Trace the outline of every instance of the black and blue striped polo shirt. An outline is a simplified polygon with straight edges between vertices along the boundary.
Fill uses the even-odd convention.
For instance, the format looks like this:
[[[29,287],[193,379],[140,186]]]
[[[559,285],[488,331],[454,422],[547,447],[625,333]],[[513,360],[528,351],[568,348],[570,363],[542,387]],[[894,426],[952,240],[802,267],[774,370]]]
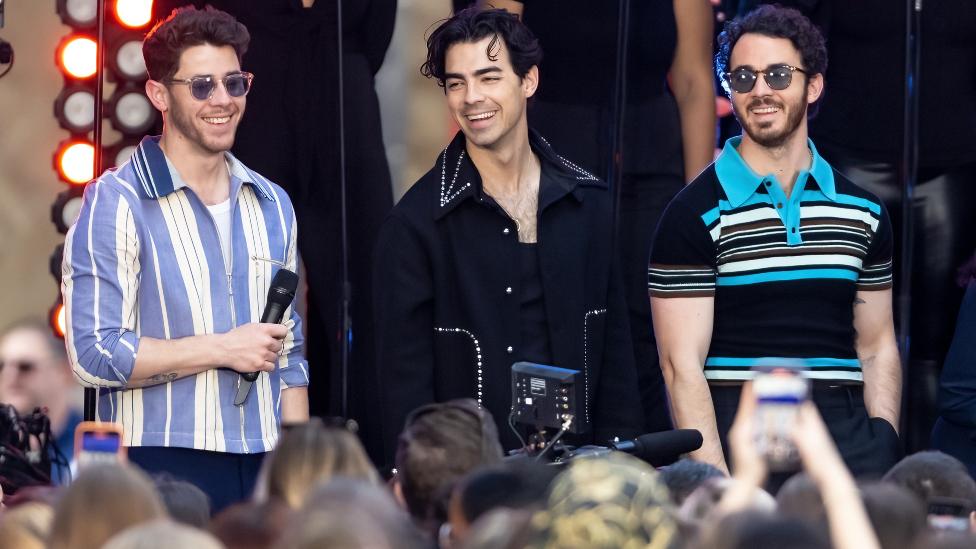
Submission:
[[[736,151],[741,138],[730,138],[716,162],[677,195],[669,205],[658,226],[650,256],[648,283],[652,298],[714,297],[714,325],[704,376],[710,380],[749,380],[753,366],[771,365],[806,368],[810,377],[830,380],[863,381],[854,345],[853,308],[856,292],[890,289],[892,280],[892,238],[889,218],[880,200],[835,171],[808,141],[813,160],[809,171],[800,171],[790,196],[786,196],[773,174],[762,176],[753,172]]]

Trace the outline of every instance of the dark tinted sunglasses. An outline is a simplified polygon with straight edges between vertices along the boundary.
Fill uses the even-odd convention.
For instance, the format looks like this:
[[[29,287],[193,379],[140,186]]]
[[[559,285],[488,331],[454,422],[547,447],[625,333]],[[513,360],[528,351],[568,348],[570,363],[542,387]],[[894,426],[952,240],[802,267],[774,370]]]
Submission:
[[[218,80],[222,82],[228,94],[232,97],[241,97],[245,95],[249,92],[254,75],[248,72],[240,72],[227,75],[222,78],[218,79],[211,75],[197,76],[185,80],[171,79],[165,82],[168,84],[183,84],[188,85],[191,94],[196,100],[205,101],[210,99],[216,89]]]
[[[29,374],[36,370],[38,365],[34,362],[30,361],[4,361],[0,360],[0,371],[1,371],[8,367],[16,368],[17,372],[23,375]]]
[[[756,70],[746,67],[739,67],[730,72],[725,73],[725,78],[730,88],[737,93],[747,93],[753,89],[760,73],[767,84],[772,90],[783,90],[789,87],[792,80],[793,72],[798,71],[805,74],[807,73],[801,68],[784,64],[770,66],[762,70]]]

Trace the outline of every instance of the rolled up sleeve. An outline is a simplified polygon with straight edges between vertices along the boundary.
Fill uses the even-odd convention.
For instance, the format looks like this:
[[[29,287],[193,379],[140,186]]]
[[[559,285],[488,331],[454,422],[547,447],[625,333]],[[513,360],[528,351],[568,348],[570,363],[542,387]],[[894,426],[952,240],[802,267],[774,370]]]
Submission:
[[[309,382],[308,364],[304,356],[304,341],[302,333],[302,320],[293,305],[289,309],[289,318],[284,325],[290,329],[283,342],[283,349],[278,364],[278,372],[280,377],[282,390],[292,387],[308,386]],[[294,272],[298,272],[297,233],[297,220],[292,212],[290,243],[287,255],[286,268]]]
[[[66,348],[76,377],[82,385],[93,387],[125,387],[134,367],[139,345],[136,329],[138,288],[140,279],[139,240],[131,207],[122,189],[102,180],[88,184],[78,220],[66,236],[62,267],[62,296],[65,308],[66,330]]]

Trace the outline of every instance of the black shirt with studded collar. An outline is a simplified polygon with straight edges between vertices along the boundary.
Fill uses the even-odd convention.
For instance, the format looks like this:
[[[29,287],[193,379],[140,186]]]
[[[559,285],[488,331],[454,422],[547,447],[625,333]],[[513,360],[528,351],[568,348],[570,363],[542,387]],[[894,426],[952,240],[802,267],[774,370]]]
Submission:
[[[475,398],[492,413],[506,450],[520,446],[507,424],[511,401],[511,364],[523,359],[520,319],[521,274],[517,225],[483,189],[479,173],[465,150],[465,139],[460,131],[432,168],[405,195],[389,215],[381,229],[375,252],[374,288],[379,376],[387,458],[391,457],[408,412],[422,404],[464,397]],[[607,184],[556,154],[543,138],[530,129],[530,145],[541,162],[537,254],[552,365],[584,372],[586,392],[582,410],[593,426],[593,436],[574,441],[604,444],[612,437],[629,438],[639,434],[641,411],[626,309],[613,244],[612,197]]]

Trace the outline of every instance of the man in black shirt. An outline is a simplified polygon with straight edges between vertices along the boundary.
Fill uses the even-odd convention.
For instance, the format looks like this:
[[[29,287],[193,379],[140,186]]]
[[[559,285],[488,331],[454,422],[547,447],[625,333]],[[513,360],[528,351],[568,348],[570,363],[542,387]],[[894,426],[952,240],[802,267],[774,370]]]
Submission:
[[[539,82],[538,64],[542,54],[536,39],[517,17],[503,10],[470,8],[443,23],[428,39],[428,59],[422,71],[444,88],[448,109],[461,130],[430,171],[409,190],[385,222],[376,249],[375,294],[381,392],[388,454],[408,412],[425,403],[472,396],[492,413],[497,423],[505,423],[511,409],[511,364],[523,360],[581,371],[585,390],[580,419],[593,424],[593,440],[599,443],[636,435],[641,416],[625,306],[613,253],[610,193],[605,183],[555,153],[546,141],[528,128],[525,109]],[[503,429],[501,438],[506,449],[517,445],[514,435]]]

